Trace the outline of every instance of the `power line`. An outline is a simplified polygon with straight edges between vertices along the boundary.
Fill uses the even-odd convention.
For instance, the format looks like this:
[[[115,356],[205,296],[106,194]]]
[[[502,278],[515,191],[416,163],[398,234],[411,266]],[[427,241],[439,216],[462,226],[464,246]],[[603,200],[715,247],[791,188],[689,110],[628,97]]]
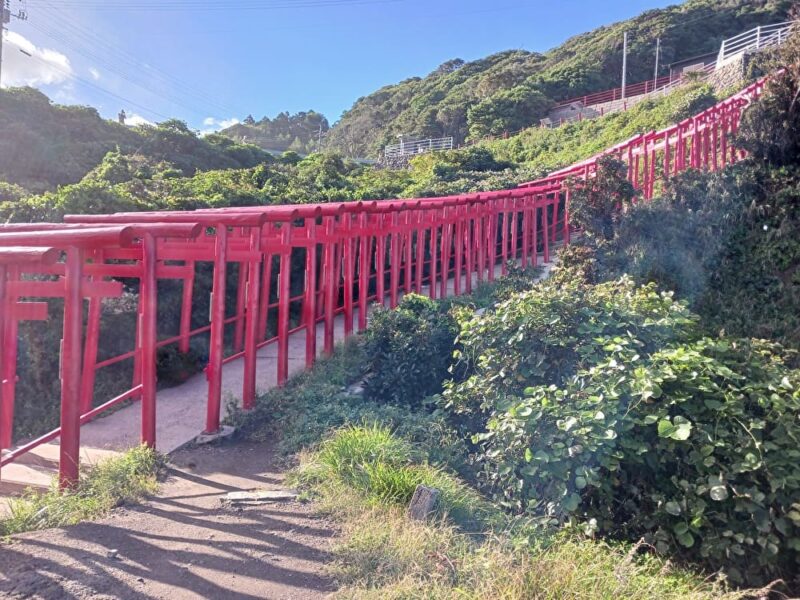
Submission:
[[[193,101],[200,99],[208,105],[231,115],[244,112],[240,109],[233,109],[202,90],[185,81],[154,66],[143,63],[136,57],[95,32],[83,27],[74,21],[65,13],[54,7],[51,2],[45,2],[52,10],[61,27],[74,43],[85,42],[82,54],[90,54],[93,60],[97,58],[96,49],[100,50],[103,54],[115,61],[131,67],[137,73],[141,71],[147,71],[150,78],[154,77],[162,80]],[[150,89],[153,83],[152,79],[148,79],[146,85]],[[108,68],[113,71],[117,68],[117,64]]]
[[[128,0],[113,1],[99,0],[49,0],[50,5],[68,8],[91,8],[97,10],[111,10],[140,12],[193,10],[226,11],[233,11],[252,10],[257,11],[308,8],[393,4],[406,0],[303,0],[271,2],[266,0],[235,0],[231,1],[213,0],[165,0],[161,1],[151,0],[143,0],[139,2],[132,2]],[[37,4],[38,0],[31,0],[32,4]]]
[[[65,36],[49,29],[38,25],[31,25],[37,30],[54,40],[63,44],[74,51],[88,58],[104,69],[114,74],[123,80],[132,85],[136,86],[153,95],[164,99],[178,107],[200,116],[207,116],[207,111],[185,103],[177,98],[162,91],[156,91],[156,86],[150,85],[118,69],[114,63],[97,54],[87,50],[77,44],[73,43]]]
[[[135,107],[146,113],[161,119],[169,120],[171,117],[158,112],[125,97],[110,91],[87,80],[77,75],[72,72],[62,68],[35,55],[30,55],[29,58],[35,60],[51,69],[64,74],[67,78],[75,80],[102,93]]]

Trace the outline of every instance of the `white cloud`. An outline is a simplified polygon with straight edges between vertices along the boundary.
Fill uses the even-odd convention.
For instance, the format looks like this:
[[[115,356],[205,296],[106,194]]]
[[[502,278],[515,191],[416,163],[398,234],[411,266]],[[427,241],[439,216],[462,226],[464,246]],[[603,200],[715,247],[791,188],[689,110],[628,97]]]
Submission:
[[[101,75],[97,68],[91,67],[90,69],[89,67],[89,72],[92,77],[95,81],[99,80],[101,77]]]
[[[38,47],[20,34],[12,31],[7,33],[6,42],[10,46],[5,49],[3,67],[3,83],[8,86],[54,84],[61,83],[69,79],[73,74],[73,70],[69,60],[65,55],[55,50]]]
[[[203,125],[207,128],[200,130],[200,135],[204,136],[232,126],[240,123],[241,122],[238,118],[223,119],[219,119],[212,117],[208,117],[203,120]]]
[[[154,125],[154,123],[139,115],[135,113],[128,113],[127,118],[126,116],[125,124],[129,126],[150,125]]]

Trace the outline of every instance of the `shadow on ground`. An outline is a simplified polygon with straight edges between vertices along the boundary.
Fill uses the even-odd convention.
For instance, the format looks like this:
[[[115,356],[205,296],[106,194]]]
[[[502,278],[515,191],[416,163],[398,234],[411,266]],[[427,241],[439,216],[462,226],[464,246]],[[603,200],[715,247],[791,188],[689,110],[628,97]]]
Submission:
[[[277,466],[270,446],[239,444],[221,447],[198,448],[176,452],[158,496],[141,505],[121,508],[100,521],[18,536],[8,545],[0,546],[0,598],[81,599],[195,598],[230,599],[281,598],[312,599],[324,597],[335,588],[323,568],[330,560],[328,548],[335,533],[333,525],[314,515],[311,507],[298,502],[280,503],[237,509],[224,507],[219,499],[228,491],[254,489],[281,489],[284,472]]]

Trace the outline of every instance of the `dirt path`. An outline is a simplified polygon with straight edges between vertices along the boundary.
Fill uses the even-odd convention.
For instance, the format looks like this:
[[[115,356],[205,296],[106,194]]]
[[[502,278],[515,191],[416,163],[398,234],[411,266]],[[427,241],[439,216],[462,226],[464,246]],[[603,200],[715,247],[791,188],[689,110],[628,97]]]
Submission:
[[[11,544],[0,546],[0,598],[77,599],[209,598],[214,599],[324,599],[335,587],[324,571],[330,560],[329,548],[336,530],[332,524],[314,515],[311,506],[298,502],[279,503],[236,509],[223,507],[219,498],[229,491],[255,489],[283,489],[284,472],[268,444],[237,444],[227,446],[186,449],[173,453],[167,480],[163,482],[158,496],[141,505],[117,508],[108,518],[71,527],[30,533],[15,537]]]

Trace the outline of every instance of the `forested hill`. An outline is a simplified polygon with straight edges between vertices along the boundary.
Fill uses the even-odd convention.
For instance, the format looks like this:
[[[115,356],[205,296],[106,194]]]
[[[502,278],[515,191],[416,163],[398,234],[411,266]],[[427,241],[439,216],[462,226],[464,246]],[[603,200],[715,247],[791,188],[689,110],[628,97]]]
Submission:
[[[567,40],[564,44],[543,54],[514,50],[499,53],[477,61],[450,60],[425,77],[415,77],[394,85],[387,86],[357,101],[331,130],[327,144],[351,156],[377,156],[385,144],[395,143],[398,135],[429,137],[454,136],[457,141],[515,130],[537,123],[554,101],[618,86],[621,72],[623,31],[629,34],[628,76],[630,83],[652,78],[656,38],[661,38],[663,75],[669,63],[718,50],[720,41],[756,26],[784,20],[791,4],[790,0],[690,0],[682,4],[646,12],[632,19],[603,27]]]
[[[29,192],[41,192],[66,184],[78,182],[90,171],[99,165],[108,152],[118,150],[125,154],[135,154],[152,162],[164,162],[179,175],[191,175],[199,171],[253,167],[270,158],[266,152],[253,145],[241,144],[217,134],[200,138],[181,121],[169,120],[154,126],[129,127],[102,118],[94,108],[81,106],[64,106],[53,104],[43,93],[31,88],[13,88],[0,91],[0,181],[21,186]]]
[[[274,152],[294,151],[303,154],[311,153],[319,149],[322,138],[329,129],[329,122],[323,115],[312,110],[291,115],[287,112],[280,113],[273,119],[264,116],[259,122],[249,115],[243,122],[223,130],[219,133],[240,142],[254,144],[266,150]]]

